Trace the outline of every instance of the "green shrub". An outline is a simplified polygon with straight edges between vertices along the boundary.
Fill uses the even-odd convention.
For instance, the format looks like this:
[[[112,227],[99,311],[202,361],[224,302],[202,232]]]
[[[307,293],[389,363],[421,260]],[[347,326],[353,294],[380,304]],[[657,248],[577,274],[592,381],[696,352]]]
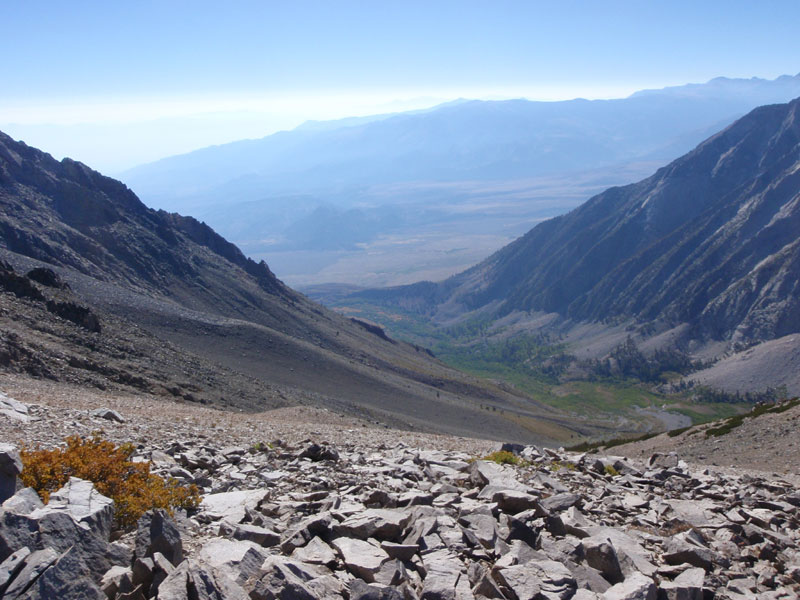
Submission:
[[[89,439],[74,436],[66,437],[66,447],[48,450],[38,448],[31,450],[23,447],[20,453],[23,464],[21,479],[23,484],[36,490],[44,502],[48,502],[51,493],[61,488],[73,476],[93,482],[98,492],[114,500],[115,519],[118,526],[124,529],[133,526],[145,511],[155,508],[162,508],[171,513],[174,508],[195,508],[200,502],[199,490],[195,485],[183,486],[176,480],[171,478],[166,480],[150,472],[150,462],[131,462],[134,446],[128,443],[118,447],[98,434]]]
[[[495,462],[499,464],[504,464],[519,465],[524,462],[520,457],[509,451],[496,451],[485,456],[481,459]]]
[[[564,462],[560,461],[553,461],[550,465],[551,470],[555,472],[562,470],[560,469],[565,469],[569,471],[576,471],[577,467],[574,462],[568,461]]]
[[[686,427],[670,430],[667,433],[668,437],[676,437],[681,434],[689,430],[693,426],[688,426]]]

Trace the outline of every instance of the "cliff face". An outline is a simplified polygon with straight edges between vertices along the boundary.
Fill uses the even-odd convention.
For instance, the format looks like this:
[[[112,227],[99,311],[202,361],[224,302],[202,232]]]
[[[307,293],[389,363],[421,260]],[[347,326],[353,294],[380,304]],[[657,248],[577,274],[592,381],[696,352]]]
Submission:
[[[764,340],[800,331],[800,240],[800,99],[786,104],[760,107],[703,143],[694,150],[635,185],[608,189],[564,216],[544,222],[479,265],[438,285],[403,288],[371,296],[385,302],[402,302],[433,314],[444,304],[472,310],[496,303],[498,316],[517,310],[540,310],[554,312],[576,320],[601,320],[616,317],[691,323],[700,337],[731,340]]]

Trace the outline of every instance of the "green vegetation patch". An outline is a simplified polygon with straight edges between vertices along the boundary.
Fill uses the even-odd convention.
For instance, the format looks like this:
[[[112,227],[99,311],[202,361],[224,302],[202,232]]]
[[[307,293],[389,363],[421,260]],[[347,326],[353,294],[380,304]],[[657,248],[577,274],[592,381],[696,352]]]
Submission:
[[[528,462],[511,452],[500,450],[491,453],[483,457],[482,460],[492,461],[498,464],[509,464],[517,466],[527,466]]]
[[[720,437],[729,433],[743,424],[746,418],[756,418],[766,414],[779,414],[788,410],[800,404],[800,398],[796,398],[783,403],[774,405],[763,404],[755,407],[750,413],[734,416],[727,419],[719,426],[707,429],[705,432],[706,437]]]
[[[629,443],[647,440],[664,432],[656,431],[637,436],[631,436],[615,438],[610,440],[590,441],[584,442],[567,448],[567,450],[577,452],[591,452],[603,448],[607,449]]]

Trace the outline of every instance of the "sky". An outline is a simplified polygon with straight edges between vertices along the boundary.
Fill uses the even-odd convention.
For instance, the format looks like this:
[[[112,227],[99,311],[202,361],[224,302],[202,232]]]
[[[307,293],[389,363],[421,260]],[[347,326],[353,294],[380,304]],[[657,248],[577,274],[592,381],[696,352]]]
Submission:
[[[0,130],[61,158],[66,155],[112,175],[139,164],[201,147],[247,138],[258,138],[303,122],[422,108],[457,98],[499,99],[523,97],[538,100],[624,97],[637,90],[706,81],[718,76],[772,78],[800,73],[800,44],[796,44],[800,9],[798,0],[752,1],[615,0],[487,1],[384,0],[270,1],[140,0],[92,1],[32,0],[28,2],[1,1]]]

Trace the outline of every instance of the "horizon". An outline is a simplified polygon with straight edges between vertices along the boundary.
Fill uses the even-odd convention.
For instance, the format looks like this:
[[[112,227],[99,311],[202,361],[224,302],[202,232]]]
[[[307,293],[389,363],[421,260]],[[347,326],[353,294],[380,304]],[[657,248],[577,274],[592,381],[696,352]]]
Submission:
[[[655,5],[620,0],[603,6],[585,0],[556,6],[533,2],[510,1],[492,7],[476,2],[409,3],[373,6],[351,1],[338,3],[300,2],[290,6],[245,0],[223,10],[211,2],[138,3],[135,8],[84,1],[65,5],[51,0],[33,6],[5,4],[0,10],[7,31],[0,43],[6,55],[20,57],[3,65],[4,90],[0,98],[0,130],[58,157],[68,156],[111,175],[168,156],[243,139],[257,139],[304,123],[423,109],[460,98],[487,100],[519,98],[545,101],[623,98],[637,91],[706,82],[717,77],[771,79],[800,72],[800,51],[794,43],[793,19],[785,17],[798,9],[795,3],[785,0],[770,5],[770,10],[743,2],[674,3]]]

